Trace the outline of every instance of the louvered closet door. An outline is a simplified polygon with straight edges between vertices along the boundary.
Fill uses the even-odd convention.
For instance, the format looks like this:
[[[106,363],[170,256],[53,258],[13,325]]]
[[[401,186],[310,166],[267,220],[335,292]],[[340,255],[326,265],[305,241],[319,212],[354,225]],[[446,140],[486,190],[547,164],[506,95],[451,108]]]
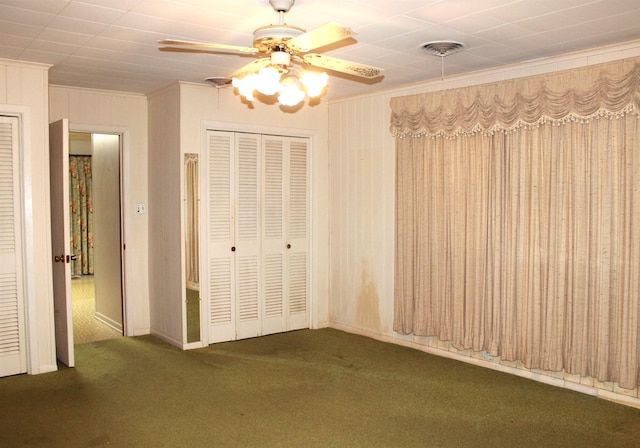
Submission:
[[[209,342],[211,343],[235,339],[235,326],[236,308],[235,283],[236,279],[234,246],[235,240],[233,176],[235,161],[235,139],[233,133],[223,132],[207,132],[207,173],[206,210],[204,216],[207,216],[207,254],[208,258],[206,275],[209,300]]]
[[[0,377],[22,373],[27,371],[24,314],[24,305],[22,275],[22,267],[21,202],[19,178],[18,119],[13,117],[0,117]]]
[[[210,343],[252,337],[308,327],[309,274],[308,243],[309,220],[308,193],[308,162],[309,140],[253,134],[208,131],[207,167],[208,173],[207,210],[209,233],[207,281],[211,308]]]
[[[262,333],[267,334],[287,331],[285,289],[285,261],[286,257],[285,218],[285,157],[286,137],[263,136],[262,150],[263,162],[263,202],[262,248],[263,276],[263,292],[264,290]]]
[[[308,200],[308,156],[309,140],[287,137],[263,136],[263,248],[262,252],[264,287],[264,302],[263,335],[308,327],[309,274],[308,269],[308,223],[309,219]]]
[[[236,237],[235,242],[237,307],[236,326],[236,335],[238,339],[260,336],[261,316],[259,301],[260,294],[259,249],[260,238],[259,225],[260,218],[259,213],[260,162],[259,153],[260,136],[253,134],[236,134],[235,150],[236,154],[236,180],[235,184],[236,200]]]
[[[285,172],[286,176],[285,182],[287,186],[285,200],[286,207],[287,253],[285,268],[286,278],[285,283],[286,287],[285,294],[287,301],[286,313],[288,322],[287,329],[292,330],[308,328],[310,279],[309,270],[309,179],[308,175],[309,157],[309,139],[301,139],[289,138]]]

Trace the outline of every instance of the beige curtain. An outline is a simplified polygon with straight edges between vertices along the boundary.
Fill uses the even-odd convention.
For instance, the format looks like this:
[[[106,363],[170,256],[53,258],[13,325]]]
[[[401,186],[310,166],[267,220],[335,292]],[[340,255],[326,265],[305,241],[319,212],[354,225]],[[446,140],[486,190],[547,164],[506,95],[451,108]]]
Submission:
[[[198,158],[198,154],[185,154],[185,174],[186,204],[185,208],[186,212],[186,239],[185,243],[186,263],[186,279],[188,288],[193,289],[198,289],[199,285],[199,187]]]
[[[638,387],[640,347],[640,59],[632,59],[566,72],[392,100],[392,132],[397,138],[395,332],[431,336],[451,342],[458,349],[484,350],[507,361],[522,361],[525,367],[573,373],[619,383],[622,388]]]

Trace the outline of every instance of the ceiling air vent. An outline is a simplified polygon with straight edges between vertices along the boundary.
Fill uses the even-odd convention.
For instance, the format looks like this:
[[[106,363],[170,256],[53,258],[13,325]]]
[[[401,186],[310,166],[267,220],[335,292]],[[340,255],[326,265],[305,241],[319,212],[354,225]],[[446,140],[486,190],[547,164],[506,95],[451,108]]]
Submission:
[[[205,78],[204,81],[218,88],[227,87],[225,86],[231,85],[232,81],[231,79],[223,77],[208,77],[210,78]]]
[[[421,45],[420,49],[425,52],[432,55],[443,57],[462,51],[465,47],[464,43],[452,41],[433,41]]]

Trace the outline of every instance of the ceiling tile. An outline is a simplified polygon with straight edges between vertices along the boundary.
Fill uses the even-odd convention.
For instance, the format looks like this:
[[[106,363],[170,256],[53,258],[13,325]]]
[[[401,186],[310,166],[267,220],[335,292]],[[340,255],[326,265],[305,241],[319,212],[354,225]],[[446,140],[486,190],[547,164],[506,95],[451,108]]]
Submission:
[[[85,34],[68,32],[55,29],[46,29],[36,38],[40,40],[52,42],[63,44],[67,44],[77,46],[82,46],[94,36]]]
[[[11,22],[0,20],[0,30],[2,30],[2,37],[0,40],[0,42],[4,41],[6,38],[14,36],[18,37],[33,38],[37,37],[37,35],[41,33],[43,29],[42,27],[21,24],[18,22]]]
[[[6,45],[0,42],[0,58],[7,59],[12,59],[16,60],[20,58],[20,56],[24,51],[22,48],[10,45]]]
[[[475,33],[473,35],[489,41],[498,42],[514,39],[522,39],[534,35],[535,33],[528,29],[509,23],[502,25]]]
[[[44,13],[53,15],[57,14],[69,5],[69,0],[45,0],[47,1],[39,0],[3,0],[1,5],[10,6],[39,13]]]
[[[46,29],[68,31],[76,33],[81,33],[89,35],[94,35],[98,34],[108,26],[103,23],[71,18],[70,17],[56,16],[50,23]]]
[[[74,2],[97,6],[104,6],[106,3],[110,9],[116,9],[124,12],[131,11],[142,0],[73,0]]]
[[[357,28],[355,38],[359,41],[364,41],[371,43],[382,41],[400,36],[407,33],[421,30],[425,28],[425,23],[419,20],[400,15],[388,19],[383,21],[374,23]]]
[[[117,9],[73,1],[72,0],[67,8],[60,12],[60,16],[75,19],[85,20],[90,22],[110,24],[125,14],[124,11]],[[103,3],[109,4],[107,1]]]
[[[549,14],[553,12],[551,8],[539,4],[535,1],[529,0],[520,0],[522,1],[512,2],[505,5],[489,9],[483,12],[484,14],[504,21],[505,22],[516,22],[520,20],[525,20],[530,18]]]
[[[416,18],[431,23],[443,23],[460,18],[460,17],[473,14],[475,11],[471,6],[456,2],[447,2],[441,1],[404,14],[409,17]]]
[[[479,13],[475,14],[470,14],[447,22],[447,26],[461,32],[474,34],[503,25],[505,22],[502,20],[484,13]]]
[[[31,10],[0,4],[0,18],[4,21],[29,26],[46,27],[48,24],[55,16],[54,14],[42,12],[38,12]]]

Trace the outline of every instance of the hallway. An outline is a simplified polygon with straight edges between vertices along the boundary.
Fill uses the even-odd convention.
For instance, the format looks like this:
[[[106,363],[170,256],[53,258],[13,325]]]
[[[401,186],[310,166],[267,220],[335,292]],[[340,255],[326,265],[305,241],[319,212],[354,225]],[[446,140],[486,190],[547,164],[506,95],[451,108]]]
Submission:
[[[115,338],[122,336],[119,332],[100,321],[95,318],[95,299],[94,278],[91,274],[84,276],[80,276],[72,277],[72,298],[73,320],[74,344],[78,344]]]

